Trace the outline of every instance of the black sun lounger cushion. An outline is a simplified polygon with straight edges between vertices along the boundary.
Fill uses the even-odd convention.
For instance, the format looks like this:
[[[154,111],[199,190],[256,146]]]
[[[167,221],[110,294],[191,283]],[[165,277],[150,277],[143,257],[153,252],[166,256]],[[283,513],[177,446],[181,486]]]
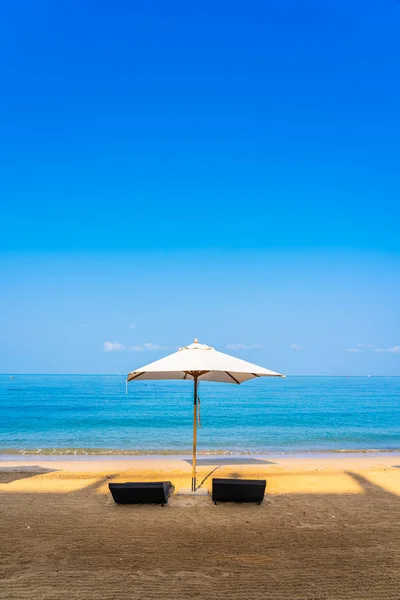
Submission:
[[[170,490],[172,486],[171,482],[137,482],[115,483],[110,483],[109,488],[114,500],[118,504],[160,504],[162,505],[167,504]]]
[[[218,502],[256,502],[260,504],[263,500],[266,486],[266,480],[225,479],[217,478],[213,478],[212,483],[212,498],[215,504]]]

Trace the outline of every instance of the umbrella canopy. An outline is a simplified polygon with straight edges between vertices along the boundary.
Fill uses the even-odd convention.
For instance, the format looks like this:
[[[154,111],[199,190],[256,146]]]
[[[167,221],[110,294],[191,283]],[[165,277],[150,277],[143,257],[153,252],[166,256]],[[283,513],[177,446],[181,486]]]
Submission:
[[[254,377],[269,376],[284,376],[278,373],[218,351],[195,340],[193,344],[182,348],[170,355],[129,373],[127,378],[128,382],[135,379],[141,380],[194,379],[197,373],[198,380],[239,384]]]
[[[196,438],[197,408],[198,402],[197,389],[199,381],[209,381],[238,384],[253,378],[273,376],[278,377],[284,377],[284,375],[217,351],[213,348],[199,343],[196,338],[193,344],[182,348],[172,354],[129,373],[127,378],[127,382],[134,380],[184,380],[189,379],[194,381],[194,421],[192,491],[196,491]]]

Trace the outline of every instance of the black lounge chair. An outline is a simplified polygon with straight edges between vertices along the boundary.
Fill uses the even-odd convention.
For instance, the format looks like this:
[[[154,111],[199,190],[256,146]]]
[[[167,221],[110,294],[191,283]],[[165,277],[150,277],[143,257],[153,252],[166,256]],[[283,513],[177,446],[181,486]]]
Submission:
[[[212,483],[212,499],[215,505],[218,502],[256,502],[260,505],[263,500],[266,486],[266,480],[229,479],[213,478]]]
[[[137,482],[115,483],[110,483],[109,488],[114,500],[118,504],[160,504],[163,506],[168,503],[168,498],[172,484],[168,480],[167,482]]]

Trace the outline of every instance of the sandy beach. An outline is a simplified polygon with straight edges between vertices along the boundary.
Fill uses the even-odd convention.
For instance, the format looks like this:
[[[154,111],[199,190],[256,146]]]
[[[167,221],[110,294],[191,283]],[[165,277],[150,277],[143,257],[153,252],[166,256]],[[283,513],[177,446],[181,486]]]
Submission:
[[[199,458],[198,478],[210,490],[212,476],[267,478],[267,492],[263,505],[213,505],[209,496],[191,497],[178,494],[180,488],[190,484],[191,467],[189,462],[179,458],[145,458],[129,460],[42,460],[38,457],[0,462],[0,598],[11,600],[39,598],[44,600],[134,598],[197,598],[378,599],[399,598],[400,580],[400,455],[356,455],[311,457],[273,456],[261,459]],[[116,506],[108,493],[109,481],[171,480],[176,489],[167,506]]]

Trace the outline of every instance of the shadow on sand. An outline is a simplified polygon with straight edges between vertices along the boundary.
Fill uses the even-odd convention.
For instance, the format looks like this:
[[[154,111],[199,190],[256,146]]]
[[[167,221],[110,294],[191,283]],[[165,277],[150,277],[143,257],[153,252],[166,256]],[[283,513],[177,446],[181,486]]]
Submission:
[[[94,484],[71,493],[8,491],[1,495],[0,537],[3,541],[1,599],[14,600],[29,598],[111,600],[117,596],[134,600],[160,597],[173,588],[173,597],[224,600],[252,600],[269,597],[279,600],[297,598],[364,599],[373,600],[397,598],[400,583],[398,542],[400,530],[399,512],[400,498],[356,472],[346,471],[361,489],[354,493],[344,493],[305,491],[272,495],[264,505],[213,505],[210,498],[197,498],[191,503],[183,501],[170,510],[152,506],[114,506],[107,490],[98,490],[117,473],[101,476]],[[309,473],[296,475],[307,480]],[[316,477],[325,478],[325,473],[316,473]],[[391,474],[398,475],[400,470],[394,468]]]
[[[264,459],[250,458],[251,457],[235,458],[230,457],[228,458],[223,458],[216,457],[212,458],[199,458],[196,462],[197,466],[215,466],[203,479],[198,485],[198,489],[200,489],[211,475],[221,467],[228,466],[253,465],[271,465],[276,463]],[[183,461],[191,465],[194,462],[190,459],[186,459]],[[239,477],[239,475],[235,473],[235,477]]]
[[[53,469],[43,468],[39,466],[32,466],[26,467],[23,466],[19,467],[2,467],[0,473],[0,484],[6,484],[11,483],[15,481],[34,477],[40,475],[55,472],[59,469]]]
[[[367,494],[371,497],[381,500],[385,500],[387,499],[399,501],[399,496],[396,494],[374,483],[365,477],[357,473],[346,470],[345,473],[351,477],[360,485],[363,490],[364,494]]]
[[[213,458],[198,458],[195,463],[199,466],[215,466],[252,465],[261,465],[263,464],[268,465],[277,464],[271,461],[263,459],[249,458],[246,457],[242,458],[222,458],[217,457]],[[192,459],[185,459],[183,460],[192,466]]]

